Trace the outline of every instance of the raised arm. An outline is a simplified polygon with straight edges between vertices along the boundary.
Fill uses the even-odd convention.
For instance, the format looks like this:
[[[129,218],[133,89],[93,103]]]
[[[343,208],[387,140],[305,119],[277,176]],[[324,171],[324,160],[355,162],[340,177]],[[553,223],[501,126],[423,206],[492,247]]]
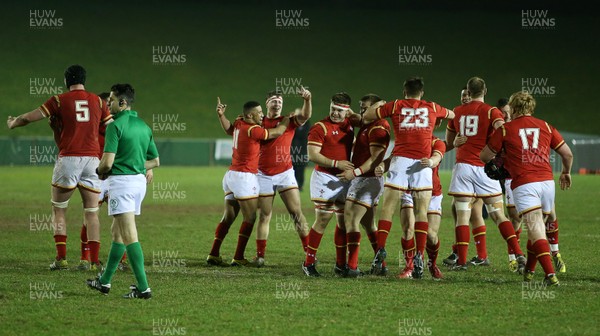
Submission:
[[[301,113],[296,116],[296,119],[299,124],[302,125],[311,117],[312,113],[312,99],[311,92],[303,87],[301,87],[301,89],[299,93],[302,97],[304,101],[303,106],[301,110]]]
[[[45,118],[45,116],[40,108],[36,108],[36,109],[18,116],[16,117],[9,116],[7,120],[7,125],[9,129],[13,129],[19,127],[25,126],[32,122],[35,122]]]
[[[229,121],[225,115],[225,112],[227,105],[221,103],[220,97],[217,97],[218,101],[216,111],[218,115],[219,121],[225,133],[229,135],[233,135],[233,126],[231,122]]]
[[[377,115],[377,109],[385,104],[385,101],[381,101],[377,102],[368,107],[366,111],[363,115],[363,121],[366,125],[367,124],[379,119]]]

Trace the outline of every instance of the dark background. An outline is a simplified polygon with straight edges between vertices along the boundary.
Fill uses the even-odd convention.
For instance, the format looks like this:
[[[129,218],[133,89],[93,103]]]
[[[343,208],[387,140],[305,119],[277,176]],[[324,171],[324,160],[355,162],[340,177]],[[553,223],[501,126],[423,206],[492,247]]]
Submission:
[[[344,90],[353,97],[353,109],[358,110],[358,100],[364,93],[373,92],[388,100],[402,97],[402,81],[413,74],[425,77],[427,99],[451,108],[459,104],[459,91],[471,76],[484,77],[489,89],[486,99],[490,104],[521,89],[523,78],[547,78],[547,85],[554,93],[548,96],[537,95],[537,114],[563,131],[600,135],[596,107],[598,67],[597,11],[572,2],[480,1],[457,2],[441,1],[331,1],[327,2],[303,1],[177,1],[114,2],[30,1],[5,6],[0,24],[2,79],[0,94],[3,115],[15,115],[35,109],[51,95],[31,95],[30,78],[55,78],[57,85],[62,86],[64,68],[77,62],[88,69],[88,89],[95,92],[107,91],[114,82],[129,82],[137,89],[136,108],[149,124],[158,115],[185,124],[185,129],[160,133],[158,137],[212,138],[223,137],[214,113],[217,95],[228,105],[228,115],[236,116],[246,100],[264,101],[266,92],[275,88],[277,78],[292,78],[310,88],[314,98],[313,122],[327,115],[330,95]],[[547,18],[554,18],[554,27],[526,29],[522,26],[522,10],[547,10]],[[422,45],[432,61],[425,64],[399,64],[399,45],[411,47]],[[62,27],[44,29],[30,27],[31,10],[55,10],[55,18],[62,18]],[[308,25],[299,29],[276,27],[276,10],[301,10],[301,18],[308,19]],[[153,46],[177,46],[179,56],[186,55],[182,64],[153,64]],[[49,127],[39,124],[10,132],[4,127],[0,135],[50,135]],[[284,110],[291,111],[302,103],[300,98],[285,95]]]

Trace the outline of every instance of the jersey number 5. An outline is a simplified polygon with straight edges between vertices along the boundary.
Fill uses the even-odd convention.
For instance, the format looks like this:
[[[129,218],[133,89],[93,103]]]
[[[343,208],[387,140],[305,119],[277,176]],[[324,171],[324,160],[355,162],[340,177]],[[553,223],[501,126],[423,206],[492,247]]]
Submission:
[[[406,128],[425,128],[429,126],[428,109],[426,108],[416,108],[418,109],[410,108],[402,108],[401,114],[404,118],[401,123],[400,126],[401,129]]]
[[[538,148],[539,136],[539,128],[522,128],[524,129],[519,129],[519,135],[521,139],[523,148],[525,150],[532,149],[536,149]],[[532,136],[532,141],[531,146],[529,145],[528,136]]]
[[[76,100],[75,102],[76,120],[79,122],[88,122],[90,119],[90,117],[88,105],[88,101],[86,100]]]

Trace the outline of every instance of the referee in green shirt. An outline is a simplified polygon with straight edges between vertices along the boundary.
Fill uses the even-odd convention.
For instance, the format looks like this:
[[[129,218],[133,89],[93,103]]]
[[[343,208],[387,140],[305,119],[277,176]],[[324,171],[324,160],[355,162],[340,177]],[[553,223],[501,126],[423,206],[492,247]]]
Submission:
[[[152,295],[148,284],[144,267],[144,258],[137,234],[135,215],[141,215],[141,204],[146,192],[146,170],[159,166],[159,159],[157,150],[150,127],[131,109],[131,105],[134,101],[135,95],[133,87],[128,84],[116,84],[112,86],[109,98],[109,107],[116,120],[108,125],[106,131],[104,152],[97,170],[99,177],[108,179],[109,200],[108,205],[108,215],[113,216],[112,233],[112,243],[106,268],[100,277],[87,280],[87,285],[105,295],[109,294],[111,280],[125,251],[126,251],[137,282],[137,286],[131,286],[131,292],[125,295],[124,298],[134,298],[149,299]]]

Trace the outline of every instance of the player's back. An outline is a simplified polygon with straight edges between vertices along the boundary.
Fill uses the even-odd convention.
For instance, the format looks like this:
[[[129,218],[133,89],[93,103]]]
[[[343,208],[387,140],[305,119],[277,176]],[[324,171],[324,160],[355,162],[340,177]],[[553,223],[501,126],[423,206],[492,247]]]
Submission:
[[[378,118],[391,117],[394,129],[395,137],[395,143],[393,151],[393,156],[400,156],[415,159],[420,159],[429,155],[431,147],[431,139],[437,118],[445,118],[448,114],[448,110],[435,103],[417,99],[403,99],[387,103],[378,109]]]
[[[229,169],[234,171],[256,173],[258,172],[258,166],[260,147],[260,140],[265,140],[268,136],[268,132],[263,128],[260,125],[248,123],[241,119],[237,119],[233,125],[233,148],[232,163]]]
[[[456,149],[456,163],[465,163],[476,166],[485,166],[479,157],[481,150],[485,147],[487,140],[494,130],[493,125],[497,120],[504,120],[500,110],[485,103],[480,101],[473,101],[459,106],[454,109],[455,117],[452,121],[448,123],[448,129],[464,136],[468,137],[467,142]]]
[[[564,142],[563,138],[557,130],[542,120],[531,116],[523,116],[515,119],[503,125],[497,132],[503,132],[505,156],[504,155],[505,167],[510,173],[513,179],[512,184],[513,189],[523,184],[533,182],[550,180],[554,179],[550,159],[551,149],[558,149]]]
[[[52,97],[45,103],[41,107],[46,116],[53,116],[60,119],[62,123],[62,129],[58,146],[60,156],[97,156],[100,151],[99,138],[99,132],[100,124],[111,118],[107,108],[103,101],[96,94],[82,90],[73,90],[68,92]]]

